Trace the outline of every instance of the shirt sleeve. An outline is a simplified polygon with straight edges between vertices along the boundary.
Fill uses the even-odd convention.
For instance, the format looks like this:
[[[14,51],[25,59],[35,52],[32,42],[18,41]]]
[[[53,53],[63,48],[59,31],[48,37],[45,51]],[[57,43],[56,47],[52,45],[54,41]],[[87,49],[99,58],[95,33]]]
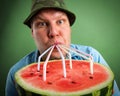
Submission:
[[[25,66],[34,62],[36,62],[36,58],[37,54],[38,51],[36,51],[38,50],[34,51],[24,57],[13,66],[11,68],[9,71],[6,82],[5,95],[6,96],[20,96],[18,95],[19,93],[18,92],[20,91],[18,90],[16,85],[17,85],[15,80],[14,75],[16,72],[17,71],[21,68]]]
[[[11,70],[10,70],[8,74],[7,80],[6,83],[5,96],[18,96],[18,93],[16,89],[15,84],[13,77],[14,72],[13,74]]]

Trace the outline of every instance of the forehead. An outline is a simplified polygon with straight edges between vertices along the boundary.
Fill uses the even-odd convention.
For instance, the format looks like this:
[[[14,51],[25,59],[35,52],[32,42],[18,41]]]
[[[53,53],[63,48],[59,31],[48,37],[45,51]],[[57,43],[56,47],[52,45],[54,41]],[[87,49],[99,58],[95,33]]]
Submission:
[[[40,17],[49,18],[47,17],[51,18],[60,17],[66,16],[67,18],[67,14],[65,12],[55,9],[45,9],[40,11],[33,17],[38,18],[36,17]]]

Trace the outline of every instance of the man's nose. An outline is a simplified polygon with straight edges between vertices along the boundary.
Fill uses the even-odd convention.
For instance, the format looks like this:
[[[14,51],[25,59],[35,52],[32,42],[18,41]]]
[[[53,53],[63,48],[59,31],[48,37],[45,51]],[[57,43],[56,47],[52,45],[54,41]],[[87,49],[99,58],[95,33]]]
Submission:
[[[52,25],[49,27],[49,33],[48,31],[49,38],[53,38],[59,35],[59,33],[58,26]]]

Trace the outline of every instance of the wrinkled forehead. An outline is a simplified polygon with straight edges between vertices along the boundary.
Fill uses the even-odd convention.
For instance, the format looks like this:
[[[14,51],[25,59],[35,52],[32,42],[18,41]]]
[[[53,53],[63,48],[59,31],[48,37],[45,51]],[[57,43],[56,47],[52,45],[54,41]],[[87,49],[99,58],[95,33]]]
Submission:
[[[40,11],[33,17],[34,19],[38,17],[54,17],[52,18],[57,17],[66,16],[68,18],[66,13],[62,11],[55,9],[44,9]]]

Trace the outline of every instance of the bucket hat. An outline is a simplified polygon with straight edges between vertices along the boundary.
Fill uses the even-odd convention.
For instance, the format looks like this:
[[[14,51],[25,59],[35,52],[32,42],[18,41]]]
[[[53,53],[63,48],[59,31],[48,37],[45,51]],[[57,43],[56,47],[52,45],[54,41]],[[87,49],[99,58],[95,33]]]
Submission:
[[[70,26],[72,26],[76,18],[75,14],[70,11],[67,9],[65,4],[63,0],[32,0],[32,4],[31,11],[28,17],[25,19],[24,24],[31,28],[31,21],[34,16],[41,10],[51,8],[51,9],[55,9],[65,12],[67,14],[70,24]]]

